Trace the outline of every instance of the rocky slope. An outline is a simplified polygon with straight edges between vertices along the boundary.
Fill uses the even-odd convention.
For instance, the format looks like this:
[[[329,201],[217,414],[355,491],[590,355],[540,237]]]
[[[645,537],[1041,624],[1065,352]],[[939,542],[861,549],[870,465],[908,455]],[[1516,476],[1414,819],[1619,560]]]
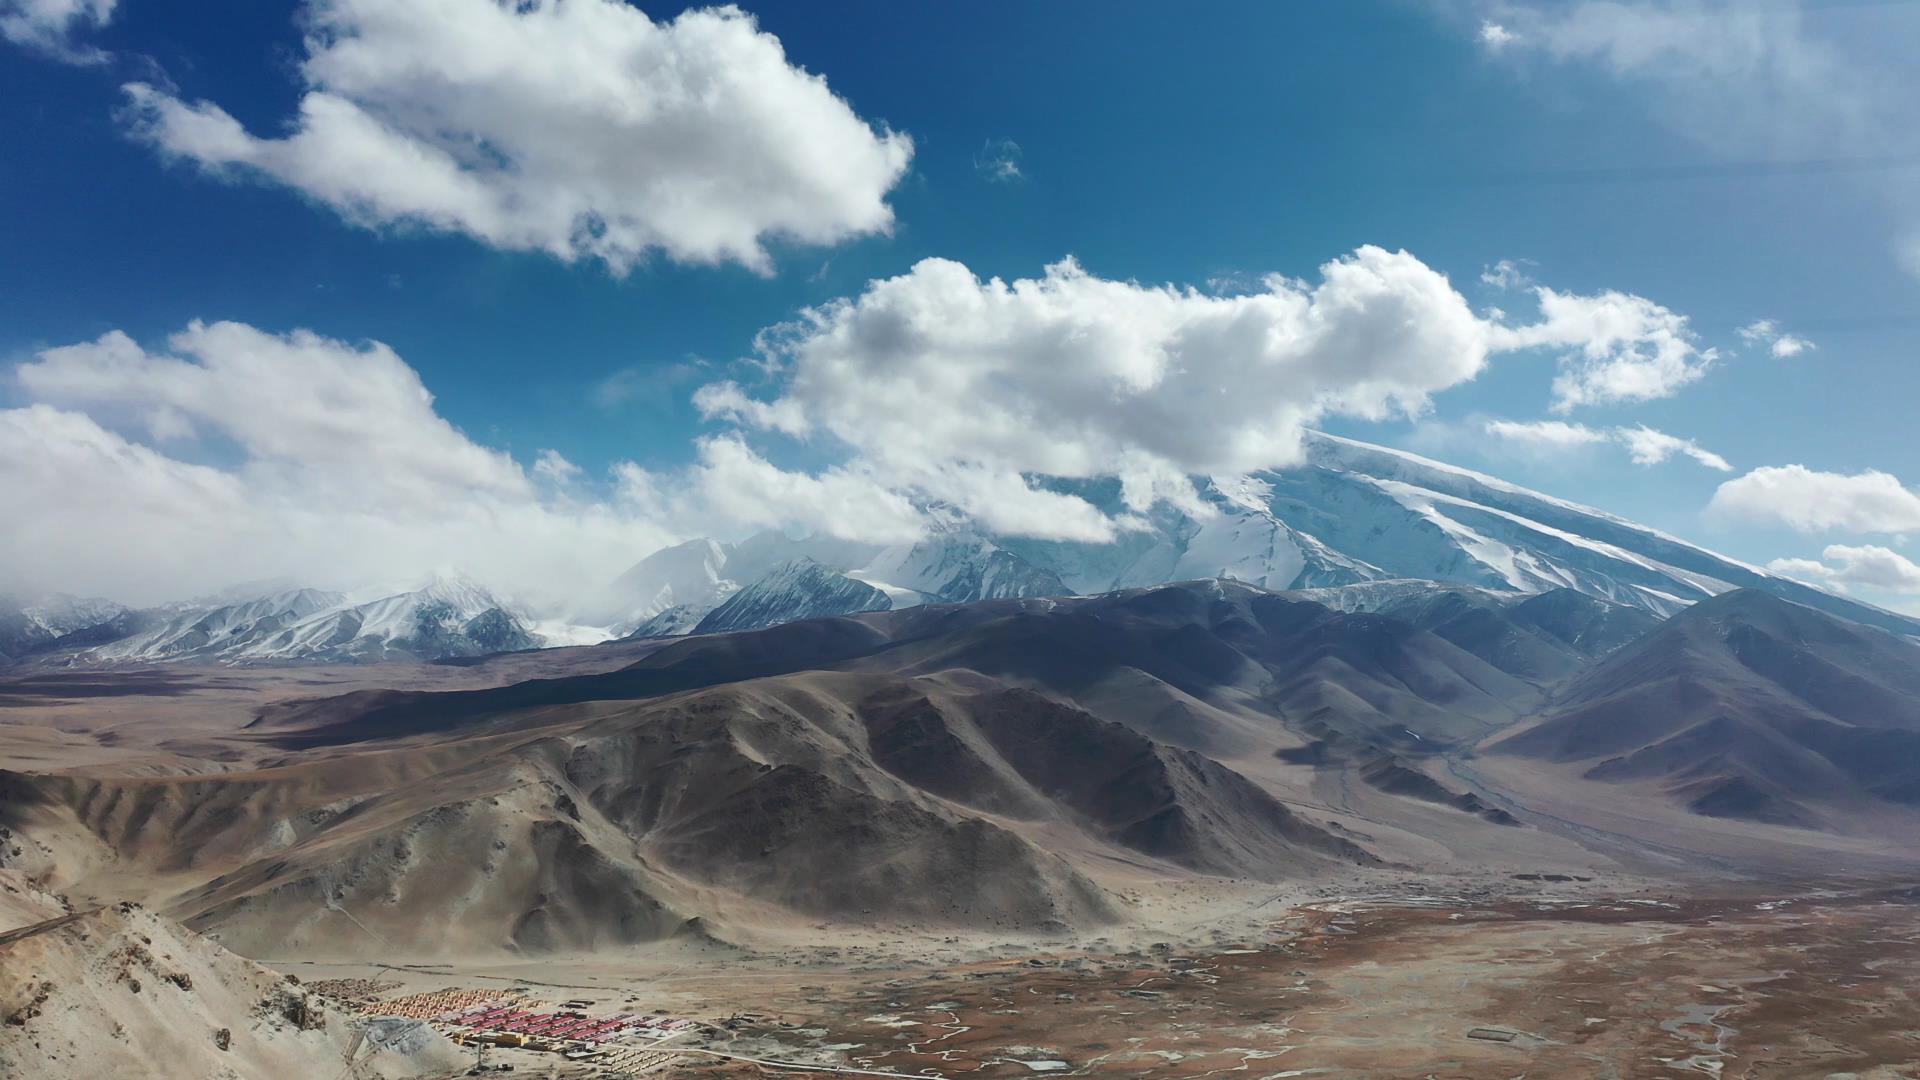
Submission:
[[[731,934],[773,918],[1039,931],[1099,925],[1120,916],[1119,900],[1100,878],[1117,865],[1160,876],[1209,875],[1282,882],[1380,862],[1364,843],[1293,807],[1230,762],[1296,739],[1285,716],[1328,708],[1331,680],[1342,680],[1347,728],[1379,738],[1447,744],[1508,717],[1537,691],[1427,632],[1380,615],[1343,613],[1240,586],[1207,583],[1087,599],[982,601],[793,622],[754,632],[700,635],[659,649],[619,671],[459,693],[363,693],[265,711],[248,734],[256,745],[278,747],[272,767],[188,777],[5,775],[5,826],[93,852],[79,863],[176,883],[171,911],[243,952],[290,941],[303,950],[363,955],[401,938],[420,953],[581,950],[687,935]],[[95,879],[82,870],[67,884],[84,895]]]
[[[1493,746],[1495,753],[1582,764],[1587,778],[1614,783],[1652,783],[1701,814],[1813,827],[1819,824],[1822,806],[1849,807],[1878,801],[1920,807],[1920,647],[1870,627],[1848,622],[1754,590],[1739,590],[1695,606],[1564,684],[1543,720]]]
[[[1127,918],[1126,879],[1308,881],[1452,851],[1552,853],[1582,841],[1449,766],[1493,757],[1571,771],[1565,782],[1686,818],[1862,843],[1861,821],[1881,832],[1920,804],[1910,763],[1920,759],[1920,646],[1750,590],[1723,594],[1632,637],[1650,615],[1567,589],[1541,593],[1370,583],[1299,596],[1218,579],[1083,597],[1017,598],[858,612],[667,641],[609,644],[624,665],[457,692],[374,690],[265,707],[223,756],[179,774],[147,757],[139,769],[0,773],[0,826],[12,831],[27,869],[82,899],[125,881],[163,882],[169,914],[245,953],[289,943],[307,955],[369,956],[403,940],[414,955],[578,952],[677,937],[750,937],[758,927],[833,924],[1037,932],[1089,929]],[[538,655],[515,660],[537,677]]]
[[[292,1076],[418,1077],[450,1075],[465,1059],[447,1039],[416,1021],[363,1021],[288,979],[137,905],[120,903],[81,913],[39,929],[4,927],[0,947],[0,1074],[22,1077],[81,1078],[152,1076],[160,1062],[169,1077]]]

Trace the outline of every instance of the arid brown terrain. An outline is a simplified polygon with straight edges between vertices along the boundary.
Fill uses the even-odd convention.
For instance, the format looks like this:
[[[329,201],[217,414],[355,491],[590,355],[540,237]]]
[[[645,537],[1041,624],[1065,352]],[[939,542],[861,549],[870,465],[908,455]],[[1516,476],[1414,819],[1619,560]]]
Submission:
[[[1194,1077],[1244,1073],[1250,1076],[1483,1077],[1522,1075],[1644,1077],[1911,1076],[1920,1065],[1920,934],[1913,892],[1909,891],[1769,901],[1751,899],[1473,904],[1456,899],[1308,904],[1232,948],[1159,948],[1114,955],[1050,955],[979,963],[872,984],[850,983],[771,994],[735,1044],[813,1047],[854,1044],[843,1053],[857,1066],[928,1075],[1010,1077],[1048,1070],[1062,1075]],[[695,1075],[755,1075],[749,1066],[716,1064]]]
[[[479,1031],[497,1056],[578,1073],[816,1069],[980,1075],[1902,1075],[1914,1059],[1914,743],[1920,736],[1920,647],[1757,592],[1728,594],[1661,622],[1576,593],[1513,601],[1447,588],[1384,612],[1354,612],[1229,582],[1200,582],[1096,597],[933,606],[709,635],[415,666],[25,670],[0,683],[0,856],[26,935],[1,943],[9,1062],[51,1052],[52,1075],[76,1075],[102,1051],[75,1024],[135,1029],[97,982],[108,941],[155,932],[93,927],[126,903],[235,980],[255,961],[323,988],[315,999],[356,1032],[401,996],[453,988],[466,1013],[413,1017],[412,1054],[260,1029],[260,1061],[301,1039],[368,1075],[428,1075]],[[690,1025],[625,1056],[542,1033],[617,1028],[656,1008]],[[147,1025],[208,1028],[205,1000],[141,997]]]

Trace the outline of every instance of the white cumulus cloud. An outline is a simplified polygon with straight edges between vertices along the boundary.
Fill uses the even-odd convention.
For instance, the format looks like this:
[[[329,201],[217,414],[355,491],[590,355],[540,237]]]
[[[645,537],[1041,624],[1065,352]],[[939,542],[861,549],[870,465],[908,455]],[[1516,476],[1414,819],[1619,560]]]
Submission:
[[[927,532],[924,511],[906,495],[879,482],[858,464],[829,467],[816,474],[780,469],[747,443],[737,431],[699,438],[694,442],[695,460],[687,466],[663,471],[651,471],[629,461],[613,466],[615,501],[649,520],[672,523],[681,535],[735,535],[748,530],[770,529],[791,530],[880,543],[917,540]]]
[[[574,498],[579,469],[551,450],[539,454],[531,473],[566,485],[568,491],[544,491],[509,453],[480,445],[440,416],[416,372],[385,345],[348,343],[305,332],[275,334],[228,322],[194,323],[152,352],[117,330],[91,342],[45,350],[12,373],[16,391],[30,403],[0,411],[0,500],[20,509],[0,536],[0,585],[89,591],[141,602],[175,599],[248,580],[289,577],[323,587],[353,587],[414,577],[451,564],[531,600],[561,598],[603,583],[645,552],[679,537],[666,524],[612,498]],[[528,552],[566,550],[567,559],[528,558]]]
[[[433,410],[432,398],[414,370],[383,344],[352,345],[303,331],[274,336],[242,323],[193,323],[167,341],[172,354],[148,352],[127,335],[115,330],[90,343],[48,349],[16,370],[16,380],[35,401],[85,410],[112,419],[130,417],[157,435],[178,440],[204,431],[236,442],[255,472],[299,473],[303,487],[346,493],[364,485],[368,476],[383,475],[382,485],[363,487],[363,494],[403,502],[447,489],[517,499],[531,490],[523,470],[506,454],[476,445]]]
[[[1758,468],[1720,485],[1709,505],[1709,511],[1736,520],[1781,525],[1803,532],[1840,531],[1893,534],[1920,531],[1920,494],[1902,485],[1895,476],[1875,469],[1852,474],[1816,471],[1799,464]]]
[[[1833,569],[1819,560],[1795,557],[1784,557],[1771,560],[1766,565],[1766,569],[1775,574],[1820,587],[1836,588],[1845,592],[1844,587],[1836,585],[1832,580]]]
[[[874,476],[938,499],[1035,535],[1107,538],[1118,528],[1077,501],[1033,489],[1023,477],[1120,475],[1133,510],[1163,498],[1192,501],[1189,474],[1238,471],[1293,462],[1304,426],[1329,413],[1375,418],[1420,412],[1431,394],[1476,376],[1487,359],[1486,328],[1442,276],[1406,253],[1367,248],[1324,265],[1318,285],[1270,277],[1261,292],[1232,296],[1098,278],[1069,259],[1051,265],[1039,279],[983,280],[956,261],[929,258],[899,277],[871,282],[863,294],[805,311],[797,322],[765,337],[770,355],[787,373],[777,397],[763,401],[728,383],[707,387],[697,399],[707,414],[795,434],[826,432],[845,444]]]
[[[535,452],[529,464],[478,442],[442,417],[417,371],[385,344],[345,342],[303,330],[277,334],[236,322],[195,323],[150,349],[117,330],[90,342],[46,349],[10,373],[15,392],[29,403],[0,411],[0,504],[28,508],[0,532],[0,590],[56,587],[148,603],[208,592],[240,581],[287,578],[325,588],[401,583],[448,565],[526,601],[555,607],[599,587],[653,549],[695,535],[729,535],[765,528],[787,528],[885,542],[917,539],[925,530],[924,510],[857,462],[811,474],[780,470],[733,433],[699,439],[690,462],[655,473],[623,461],[600,479],[550,447]]]
[[[819,77],[792,64],[778,40],[734,6],[692,10],[660,24],[621,0],[311,0],[306,9],[305,94],[287,135],[256,136],[216,103],[185,101],[148,84],[126,85],[134,131],[163,152],[221,172],[270,179],[297,189],[363,226],[405,225],[466,234],[497,248],[545,252],[565,260],[596,259],[621,273],[653,251],[690,263],[739,263],[764,273],[770,269],[769,238],[824,245],[891,230],[893,215],[885,197],[910,163],[912,140],[864,120]]]
[[[1776,573],[1811,583],[1843,588],[1849,585],[1907,595],[1920,595],[1920,565],[1889,548],[1875,545],[1836,545],[1825,547],[1820,560],[1797,558],[1776,559],[1768,564],[1768,569]]]
[[[1302,429],[1330,414],[1376,420],[1423,413],[1432,395],[1476,377],[1494,351],[1568,350],[1567,367],[1600,386],[1599,367],[1681,363],[1660,388],[1622,374],[1615,389],[1592,389],[1583,400],[1638,400],[1671,392],[1713,359],[1692,345],[1683,318],[1645,299],[1612,292],[1588,297],[1539,288],[1540,321],[1516,326],[1478,316],[1444,277],[1408,253],[1367,246],[1322,266],[1318,283],[1269,275],[1257,286],[1226,294],[1100,278],[1066,258],[1033,279],[982,279],[957,261],[929,258],[899,277],[870,282],[863,294],[819,306],[761,336],[764,367],[778,374],[772,386],[753,392],[730,380],[702,387],[694,399],[706,416],[792,437],[832,436],[865,474],[890,487],[947,503],[1000,531],[1055,538],[1107,539],[1130,524],[1032,484],[1032,477],[1119,476],[1127,510],[1137,513],[1160,501],[1203,513],[1187,477],[1283,466],[1297,459]],[[1703,450],[1675,447],[1705,463],[1719,460]]]
[[[354,585],[453,564],[510,590],[557,598],[603,583],[647,551],[678,538],[787,527],[888,543],[922,536],[931,514],[959,513],[998,533],[1101,542],[1139,525],[1138,513],[1161,503],[1205,515],[1190,477],[1293,464],[1306,426],[1330,415],[1375,419],[1422,414],[1433,395],[1478,376],[1494,352],[1574,339],[1564,327],[1542,334],[1477,315],[1445,277],[1409,254],[1368,247],[1326,263],[1313,283],[1276,276],[1239,295],[1100,278],[1067,259],[1026,280],[982,279],[957,262],[933,259],[758,334],[757,383],[710,382],[693,394],[704,415],[732,426],[697,439],[684,463],[651,470],[626,462],[599,476],[549,448],[515,454],[477,440],[442,417],[420,375],[388,346],[224,322],[193,323],[157,347],[115,330],[88,342],[47,349],[15,368],[0,457],[0,502],[34,508],[30,525],[0,532],[0,576],[139,600],[181,595],[243,579],[293,576],[319,585]],[[1046,477],[1118,477],[1125,508],[1111,515],[1046,483]],[[754,440],[804,440],[815,468],[802,472]],[[528,560],[527,551],[567,549],[568,560]],[[1706,453],[1664,443],[1647,454]]]
[[[1495,329],[1493,344],[1502,349],[1536,348],[1561,351],[1561,371],[1553,384],[1552,410],[1565,413],[1581,406],[1634,403],[1668,397],[1704,376],[1720,356],[1715,348],[1701,348],[1688,326],[1688,318],[1646,298],[1611,290],[1592,295],[1566,294],[1544,286],[1533,289],[1541,307],[1541,321],[1519,327]]]

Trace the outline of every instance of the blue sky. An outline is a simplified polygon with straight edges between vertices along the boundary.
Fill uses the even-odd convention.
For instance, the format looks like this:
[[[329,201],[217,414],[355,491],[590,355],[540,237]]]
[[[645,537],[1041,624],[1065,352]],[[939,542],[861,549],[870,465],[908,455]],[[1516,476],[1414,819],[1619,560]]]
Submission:
[[[1920,150],[1911,116],[1920,64],[1920,4],[1519,3],[1147,4],[748,4],[758,29],[843,101],[876,163],[856,180],[874,189],[862,207],[811,208],[833,239],[765,235],[763,262],[637,242],[621,257],[565,256],[414,215],[342,210],[311,172],[215,162],[123,89],[138,82],[172,103],[214,103],[258,141],[286,135],[314,78],[301,4],[120,1],[30,26],[35,4],[10,0],[0,17],[17,19],[0,50],[0,363],[32,367],[41,352],[122,332],[155,357],[194,319],[391,347],[459,435],[584,505],[611,498],[623,462],[664,483],[698,460],[697,439],[735,430],[759,460],[803,476],[884,454],[692,403],[698,387],[732,378],[759,403],[799,395],[748,364],[759,332],[938,257],[985,277],[1036,279],[1067,255],[1096,280],[1189,286],[1211,295],[1260,291],[1268,273],[1318,283],[1322,265],[1374,244],[1444,275],[1480,317],[1522,326],[1542,317],[1528,282],[1577,298],[1628,293],[1686,321],[1687,347],[1705,372],[1655,394],[1550,411],[1571,339],[1493,354],[1471,375],[1420,383],[1431,403],[1412,417],[1308,416],[1333,432],[1415,450],[1614,511],[1751,561],[1821,558],[1828,547],[1901,549],[1913,489],[1862,483],[1856,503],[1771,512],[1755,504],[1845,492],[1867,470],[1920,480],[1920,447],[1905,417],[1920,394]],[[236,424],[176,403],[186,439],[130,401],[74,381],[0,379],[0,406],[79,408],[111,432],[193,466],[256,474],[270,456]],[[1725,458],[1729,472],[1680,454],[1641,466],[1606,432],[1645,425]],[[1737,513],[1705,512],[1722,484],[1792,464],[1811,475],[1747,491]],[[1857,574],[1855,592],[1913,610],[1920,587],[1898,568]],[[1554,443],[1489,435],[1492,420],[1580,426]],[[891,136],[912,145],[896,176],[880,163]],[[1521,285],[1501,289],[1481,277],[1504,259]],[[1782,334],[1812,346],[1788,358],[1770,354]],[[364,36],[436,31],[359,25]],[[681,7],[640,5],[663,26]],[[665,532],[727,519],[707,511]],[[572,464],[535,471],[545,450]],[[1765,318],[1772,336],[1739,333]]]

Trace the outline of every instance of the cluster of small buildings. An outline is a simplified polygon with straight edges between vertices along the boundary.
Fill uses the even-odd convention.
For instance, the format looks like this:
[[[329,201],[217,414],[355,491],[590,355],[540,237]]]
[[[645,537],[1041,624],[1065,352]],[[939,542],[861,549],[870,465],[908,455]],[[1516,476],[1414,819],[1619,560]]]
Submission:
[[[472,1008],[501,1000],[500,991],[448,988],[443,990],[419,993],[370,1002],[352,1002],[360,1011],[421,1020],[443,1020],[450,1016]]]
[[[593,1018],[581,1012],[540,1012],[507,1003],[475,1010],[443,1019],[447,1023],[486,1036],[498,1045],[528,1046],[534,1043],[578,1042],[588,1048],[615,1037],[631,1028],[643,1027],[650,1035],[656,1028],[641,1021],[660,1019],[629,1014]]]
[[[480,1043],[581,1056],[615,1040],[638,1038],[654,1041],[669,1039],[696,1028],[695,1022],[686,1018],[628,1013],[606,1016],[592,1016],[577,1010],[590,1002],[569,1002],[561,1011],[542,1011],[527,1007],[525,1002],[498,1001],[435,1019],[459,1030],[453,1037],[460,1044]]]
[[[525,999],[521,991],[497,991],[451,988],[356,1004],[365,1013],[430,1021],[447,1031],[456,1043],[471,1046],[478,1044],[564,1054],[571,1058],[601,1058],[613,1050],[632,1057],[636,1051],[661,1045],[698,1027],[695,1021],[680,1017],[626,1013],[596,1016],[585,1011],[596,1003],[586,1000],[567,1001],[557,1009]]]

